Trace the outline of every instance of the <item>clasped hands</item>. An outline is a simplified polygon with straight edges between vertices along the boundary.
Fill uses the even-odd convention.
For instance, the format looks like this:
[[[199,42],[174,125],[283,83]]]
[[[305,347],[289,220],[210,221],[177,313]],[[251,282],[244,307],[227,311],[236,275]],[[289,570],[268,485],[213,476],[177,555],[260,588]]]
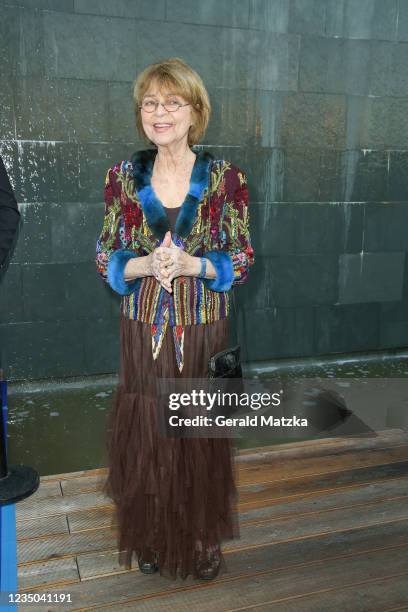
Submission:
[[[167,231],[161,246],[157,247],[151,254],[151,272],[164,288],[171,293],[172,291],[171,283],[174,278],[181,275],[192,275],[196,258],[185,252],[182,248],[177,246],[172,240],[170,231]]]

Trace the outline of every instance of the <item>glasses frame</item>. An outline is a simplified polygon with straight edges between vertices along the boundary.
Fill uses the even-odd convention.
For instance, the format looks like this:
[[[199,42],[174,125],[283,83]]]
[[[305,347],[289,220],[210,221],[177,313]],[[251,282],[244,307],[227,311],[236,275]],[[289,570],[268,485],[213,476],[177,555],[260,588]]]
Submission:
[[[162,105],[164,109],[168,112],[177,112],[180,108],[186,106],[191,104],[189,103],[183,104],[179,103],[176,104],[178,104],[178,108],[174,110],[169,110],[166,106],[167,103],[164,103],[156,101],[150,100],[155,103],[155,107],[152,111],[148,111],[142,107],[144,106],[139,104],[138,108],[149,114],[150,114],[157,111],[159,105]]]

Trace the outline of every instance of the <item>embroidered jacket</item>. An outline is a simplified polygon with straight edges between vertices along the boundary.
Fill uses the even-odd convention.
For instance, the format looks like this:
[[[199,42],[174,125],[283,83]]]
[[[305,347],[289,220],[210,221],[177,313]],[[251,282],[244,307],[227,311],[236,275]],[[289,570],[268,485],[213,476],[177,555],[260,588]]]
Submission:
[[[188,193],[179,211],[172,237],[173,242],[192,256],[203,256],[211,260],[217,273],[216,279],[205,279],[192,276],[178,276],[172,280],[172,294],[164,289],[153,275],[125,281],[124,269],[129,259],[148,254],[161,244],[167,231],[171,229],[166,209],[153,191],[151,179],[156,149],[137,151],[132,157],[108,169],[105,182],[105,213],[102,230],[96,245],[96,261],[97,271],[113,290],[121,295],[121,311],[126,317],[151,324],[153,357],[157,359],[168,322],[172,329],[179,371],[183,366],[184,325],[208,323],[228,317],[230,304],[230,290],[233,285],[242,284],[247,279],[249,268],[255,261],[250,239],[247,178],[244,172],[227,160],[215,160],[211,152],[197,151]]]

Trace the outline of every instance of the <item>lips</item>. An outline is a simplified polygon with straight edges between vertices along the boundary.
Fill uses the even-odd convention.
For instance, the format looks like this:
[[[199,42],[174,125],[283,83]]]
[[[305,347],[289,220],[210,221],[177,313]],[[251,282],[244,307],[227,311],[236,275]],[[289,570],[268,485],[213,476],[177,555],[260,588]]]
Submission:
[[[167,131],[170,129],[171,129],[172,125],[170,124],[154,124],[153,126],[155,130],[156,131],[160,133]]]

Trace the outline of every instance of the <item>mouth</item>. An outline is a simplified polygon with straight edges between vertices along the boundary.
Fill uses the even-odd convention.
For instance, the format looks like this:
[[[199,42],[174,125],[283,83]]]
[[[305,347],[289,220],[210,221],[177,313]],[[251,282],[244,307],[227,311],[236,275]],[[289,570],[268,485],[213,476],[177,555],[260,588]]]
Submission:
[[[162,132],[167,130],[171,128],[173,124],[157,123],[152,125],[156,131]]]

